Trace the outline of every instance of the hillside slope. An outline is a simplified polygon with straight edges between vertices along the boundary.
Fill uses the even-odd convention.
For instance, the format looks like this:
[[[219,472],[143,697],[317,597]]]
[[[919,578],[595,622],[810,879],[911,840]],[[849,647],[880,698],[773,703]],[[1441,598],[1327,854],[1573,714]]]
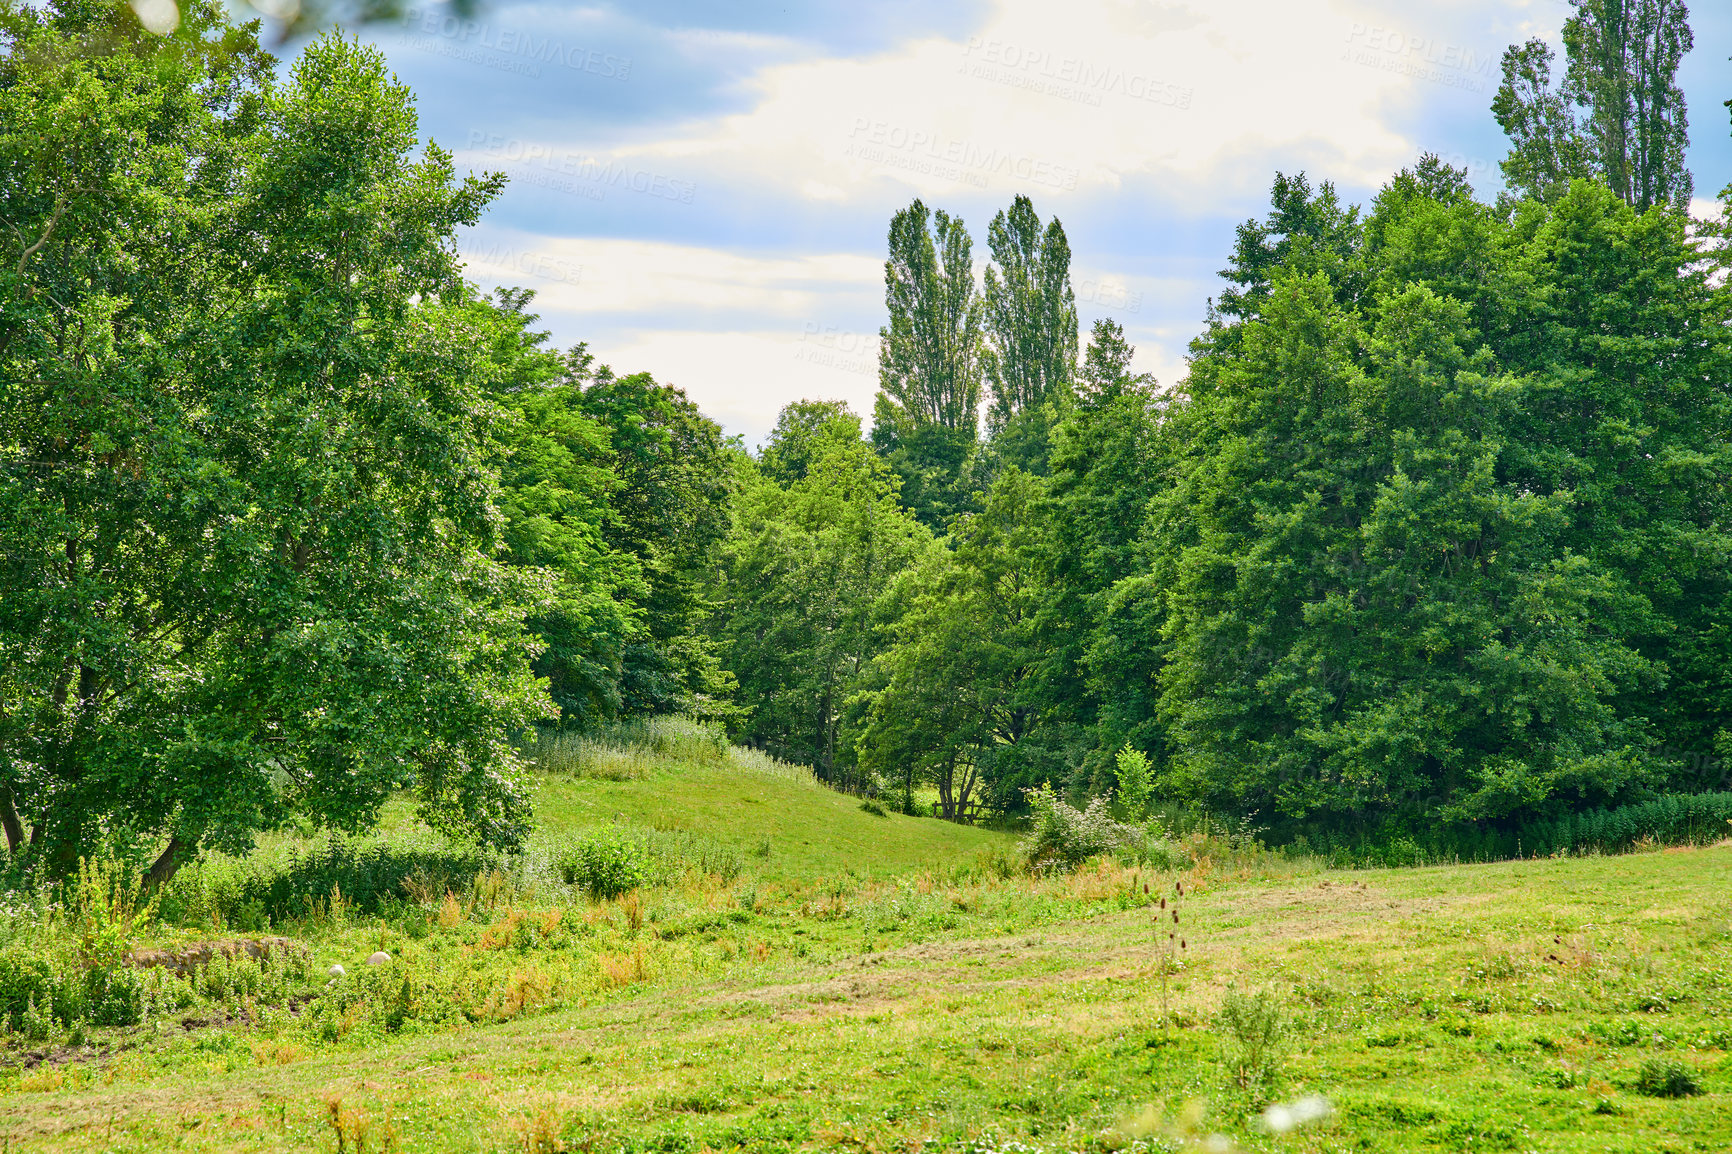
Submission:
[[[806,780],[756,771],[739,764],[705,765],[679,761],[659,761],[646,777],[620,781],[542,775],[536,782],[537,822],[550,836],[613,820],[654,829],[689,831],[712,837],[748,855],[752,873],[768,881],[804,880],[845,871],[861,876],[889,876],[1011,851],[1015,840],[1010,834],[893,813],[881,816],[862,811],[860,800]]]

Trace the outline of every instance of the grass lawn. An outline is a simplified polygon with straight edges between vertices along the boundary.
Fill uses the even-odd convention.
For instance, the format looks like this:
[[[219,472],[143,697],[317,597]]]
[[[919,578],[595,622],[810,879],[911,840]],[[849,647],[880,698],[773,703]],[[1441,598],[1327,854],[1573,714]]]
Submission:
[[[807,785],[709,767],[667,766],[640,782],[542,781],[539,811],[555,832],[610,820],[702,832],[746,850],[747,872],[730,883],[697,879],[607,903],[526,885],[415,935],[383,919],[276,927],[310,943],[316,968],[386,945],[407,973],[472,984],[485,1013],[382,1030],[353,1002],[351,1029],[321,1038],[289,1013],[95,1032],[83,1050],[13,1051],[0,1090],[5,1149],[409,1151],[799,1149],[881,1151],[938,1148],[1076,1150],[1206,1148],[1216,1132],[1242,1150],[1726,1151],[1732,1143],[1732,848],[1391,871],[1331,872],[1276,858],[1198,861],[1181,876],[1102,864],[1067,878],[1003,877],[987,866],[1010,844],[1006,835],[859,811],[858,802]],[[1229,1075],[1241,1045],[1216,1023],[1224,998],[1257,993],[1279,1008],[1277,1053],[1242,1087]],[[1333,1103],[1331,1116],[1281,1136],[1253,1122],[1264,1104],[1317,1094]],[[1184,879],[1182,959],[1168,967],[1157,899]],[[524,932],[559,907],[557,933]]]

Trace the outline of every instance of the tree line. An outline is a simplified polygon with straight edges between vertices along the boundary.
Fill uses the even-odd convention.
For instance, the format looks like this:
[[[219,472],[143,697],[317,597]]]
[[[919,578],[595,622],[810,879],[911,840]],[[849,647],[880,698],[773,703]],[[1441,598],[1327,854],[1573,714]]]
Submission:
[[[463,280],[454,232],[479,219],[504,178],[457,175],[446,151],[418,146],[413,100],[373,51],[327,34],[279,80],[253,25],[233,25],[215,2],[187,4],[167,35],[105,1],[0,2],[0,302],[0,817],[13,867],[64,870],[100,844],[146,855],[158,880],[203,850],[245,850],[255,833],[300,815],[337,830],[362,830],[402,791],[435,828],[510,848],[531,820],[519,752],[534,726],[585,728],[634,713],[692,712],[851,791],[936,795],[954,821],[1020,813],[1028,789],[1049,783],[1077,798],[1108,792],[1125,750],[1146,758],[1155,799],[1261,817],[1281,831],[1500,825],[1714,787],[1732,732],[1732,455],[1724,233],[1689,218],[1685,109],[1673,77],[1690,35],[1681,3],[1576,0],[1559,85],[1542,42],[1511,48],[1493,110],[1512,140],[1503,195],[1478,201],[1463,173],[1427,156],[1357,207],[1301,174],[1276,176],[1268,216],[1241,226],[1185,380],[1165,388],[1132,370],[1133,350],[1111,320],[1081,340],[1065,230],[1022,196],[990,221],[982,278],[964,222],[917,200],[890,221],[878,395],[870,425],[835,401],[790,404],[759,452],[726,437],[678,388],[551,347],[524,289],[483,293]]]

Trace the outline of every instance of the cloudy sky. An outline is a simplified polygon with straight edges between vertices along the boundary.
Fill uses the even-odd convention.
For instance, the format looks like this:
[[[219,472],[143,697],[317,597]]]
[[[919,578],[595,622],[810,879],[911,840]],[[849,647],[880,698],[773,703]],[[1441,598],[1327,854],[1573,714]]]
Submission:
[[[1263,212],[1273,173],[1303,171],[1359,201],[1426,150],[1466,167],[1482,196],[1495,194],[1503,141],[1489,110],[1504,46],[1537,34],[1557,42],[1565,0],[1036,0],[756,3],[751,0],[638,0],[581,5],[492,2],[465,23],[443,5],[421,5],[405,24],[367,32],[418,96],[422,130],[471,170],[506,172],[511,183],[488,217],[461,240],[475,282],[534,286],[544,324],[562,346],[585,340],[606,364],[677,383],[729,431],[757,445],[785,403],[805,397],[841,398],[868,414],[876,384],[876,331],[884,323],[882,265],[889,216],[916,196],[965,218],[984,259],[986,223],[1019,192],[1065,224],[1084,329],[1099,315],[1117,318],[1138,347],[1139,365],[1169,384],[1183,376],[1185,346],[1200,324],[1238,222]],[[1696,2],[1696,49],[1684,62],[1698,197],[1732,182],[1732,139],[1723,102],[1732,92],[1732,4]]]

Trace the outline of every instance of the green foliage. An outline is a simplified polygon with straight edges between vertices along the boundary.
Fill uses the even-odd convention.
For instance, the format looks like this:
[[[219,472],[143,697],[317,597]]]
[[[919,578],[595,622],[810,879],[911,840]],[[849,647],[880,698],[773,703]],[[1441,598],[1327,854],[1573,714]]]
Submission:
[[[1216,324],[1196,352],[1187,401],[1168,416],[1174,462],[1142,525],[1147,570],[1122,579],[1111,593],[1097,653],[1137,655],[1159,692],[1114,710],[1153,721],[1163,791],[1229,811],[1259,809],[1320,825],[1490,822],[1503,829],[1572,809],[1629,802],[1667,781],[1667,760],[1650,755],[1655,731],[1674,733],[1677,747],[1705,749],[1724,704],[1698,695],[1712,680],[1686,673],[1684,697],[1661,707],[1661,679],[1725,643],[1713,620],[1725,567],[1678,545],[1725,538],[1717,509],[1729,459],[1717,449],[1728,426],[1725,399],[1690,383],[1667,392],[1635,349],[1658,339],[1712,376],[1726,351],[1717,339],[1690,344],[1696,310],[1716,308],[1676,246],[1676,219],[1656,211],[1640,218],[1604,190],[1580,184],[1550,209],[1529,205],[1517,224],[1498,224],[1434,161],[1391,183],[1366,230],[1376,243],[1253,244],[1233,278],[1249,287],[1231,302],[1241,321]],[[1332,203],[1305,209],[1278,185],[1281,211],[1328,237],[1359,227]],[[1653,269],[1668,306],[1634,300],[1612,325],[1598,304],[1626,293],[1638,266]],[[1458,281],[1462,248],[1476,260],[1524,270],[1499,287]],[[1541,345],[1510,314],[1552,317]],[[1641,453],[1612,433],[1632,423],[1648,430]],[[1439,268],[1450,296],[1411,282]],[[1621,546],[1593,526],[1620,525]]]
[[[1676,1059],[1661,1057],[1653,1057],[1644,1061],[1638,1072],[1633,1085],[1636,1092],[1652,1097],[1679,1098],[1697,1095],[1703,1092],[1694,1070]]]
[[[930,533],[897,503],[897,476],[860,437],[859,418],[840,405],[805,405],[785,409],[760,464],[739,460],[740,485],[732,530],[722,550],[717,624],[731,670],[739,681],[737,736],[783,760],[811,766],[822,780],[855,786],[853,748],[843,737],[846,712],[869,663],[885,643],[874,614],[896,576],[933,551]]]
[[[0,108],[0,198],[28,251],[0,272],[0,560],[3,806],[9,842],[28,833],[54,873],[68,874],[109,826],[167,841],[157,880],[204,847],[245,849],[254,833],[298,812],[337,829],[364,829],[394,790],[413,789],[429,822],[500,846],[520,841],[528,818],[509,734],[546,712],[521,621],[544,587],[495,563],[492,454],[499,414],[482,393],[486,358],[464,319],[455,230],[476,221],[501,181],[456,176],[446,152],[420,147],[412,100],[376,52],[332,34],[312,43],[280,80],[250,30],[227,25],[217,5],[189,2],[170,36],[113,26],[108,5],[6,6]]]
[[[975,282],[971,260],[972,243],[962,222],[941,210],[933,215],[919,199],[892,217],[885,273],[888,325],[880,331],[880,388],[874,407],[873,442],[901,478],[904,500],[926,526],[940,532],[950,517],[968,506],[969,473],[977,437],[982,365],[982,301]]]
[[[142,879],[129,865],[110,859],[80,859],[78,872],[69,882],[66,909],[67,923],[76,941],[79,960],[90,969],[110,970],[122,963],[142,929],[156,918],[158,895],[145,893]]]
[[[987,232],[993,260],[984,273],[983,318],[986,341],[981,361],[993,395],[987,418],[998,462],[1038,474],[1046,473],[1049,428],[1068,405],[1076,369],[1078,324],[1074,293],[1070,281],[1070,251],[1062,226],[1055,217],[1044,230],[1029,198],[1018,195],[1009,211],[996,214]]]
[[[271,922],[346,912],[368,915],[390,912],[411,899],[410,883],[433,895],[467,886],[477,874],[498,864],[498,857],[483,850],[442,848],[436,845],[397,845],[385,840],[366,844],[333,837],[321,844],[293,853],[276,869],[243,870],[238,882],[204,878],[194,871],[179,888],[164,894],[164,916],[184,921],[200,911],[216,912],[232,921],[236,913],[255,905]]]
[[[1491,107],[1513,146],[1502,170],[1513,189],[1543,201],[1559,200],[1572,178],[1595,177],[1639,212],[1659,204],[1685,209],[1691,196],[1692,177],[1685,163],[1688,120],[1684,97],[1676,82],[1677,68],[1694,43],[1685,3],[1665,0],[1576,0],[1562,31],[1568,66],[1558,89],[1550,86],[1551,49],[1539,38],[1509,49],[1503,59],[1503,82]]]
[[[1074,868],[1090,858],[1127,845],[1134,846],[1141,842],[1142,829],[1115,821],[1109,816],[1107,799],[1096,797],[1081,811],[1070,805],[1049,788],[1043,786],[1027,789],[1032,827],[1020,846],[1026,866],[1033,871]]]
[[[1052,774],[1056,761],[1030,694],[1039,656],[1033,627],[1040,594],[1039,554],[1044,534],[1039,480],[1013,468],[994,484],[980,513],[962,516],[953,523],[949,550],[933,550],[888,593],[881,611],[895,641],[875,662],[874,685],[861,693],[864,721],[856,741],[862,767],[910,795],[917,781],[935,786],[941,815],[949,820],[972,820],[983,808],[1009,809],[1020,788]]]
[[[1127,744],[1120,750],[1115,759],[1116,777],[1115,799],[1123,817],[1138,821],[1146,815],[1149,805],[1152,786],[1151,767],[1147,755]]]
[[[1222,1042],[1222,1061],[1232,1085],[1266,1097],[1279,1083],[1283,1058],[1293,1028],[1276,996],[1266,990],[1245,993],[1231,989],[1224,995],[1214,1023]]]
[[[625,894],[646,883],[651,876],[653,866],[650,848],[642,835],[612,823],[587,831],[563,854],[558,863],[560,877],[566,884],[581,887],[597,897],[610,898]]]

